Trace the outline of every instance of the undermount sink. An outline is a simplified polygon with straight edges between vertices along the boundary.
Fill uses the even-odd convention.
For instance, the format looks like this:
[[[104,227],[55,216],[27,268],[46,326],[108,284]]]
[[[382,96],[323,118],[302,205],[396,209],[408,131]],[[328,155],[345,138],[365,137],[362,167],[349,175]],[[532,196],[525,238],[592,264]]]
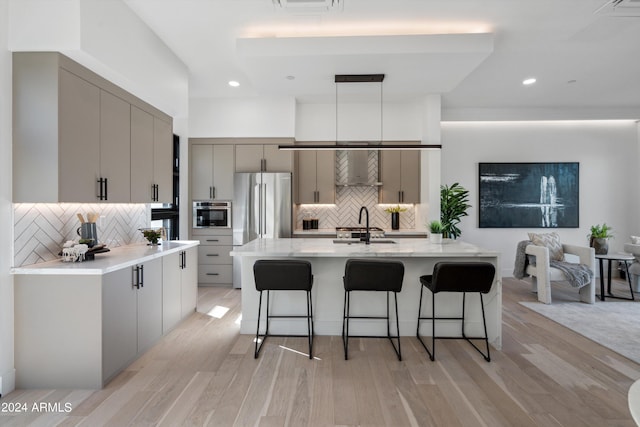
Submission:
[[[364,244],[365,242],[355,238],[343,238],[341,239],[335,239],[334,238],[333,243],[342,244]],[[397,243],[394,240],[381,238],[373,238],[375,239],[370,239],[370,243],[373,244],[393,244]]]

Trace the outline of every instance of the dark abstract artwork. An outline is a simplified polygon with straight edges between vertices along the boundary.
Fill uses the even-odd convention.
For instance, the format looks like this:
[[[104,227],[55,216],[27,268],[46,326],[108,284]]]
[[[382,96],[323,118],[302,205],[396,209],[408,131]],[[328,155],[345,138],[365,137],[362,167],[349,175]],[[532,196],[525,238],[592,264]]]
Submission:
[[[479,228],[577,228],[579,224],[579,163],[479,163]]]

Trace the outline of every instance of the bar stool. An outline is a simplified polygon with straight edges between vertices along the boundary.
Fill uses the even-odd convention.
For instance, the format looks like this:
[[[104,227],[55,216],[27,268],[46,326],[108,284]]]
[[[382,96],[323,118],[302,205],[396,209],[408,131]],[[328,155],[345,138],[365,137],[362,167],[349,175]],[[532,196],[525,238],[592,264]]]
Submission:
[[[487,294],[492,286],[495,274],[495,268],[492,264],[484,262],[440,262],[435,264],[432,275],[420,276],[421,288],[416,336],[430,356],[431,361],[435,361],[435,339],[466,339],[484,358],[488,363],[490,359],[490,354],[482,293]],[[484,330],[484,337],[467,337],[465,333],[465,297],[468,292],[479,292],[480,298]],[[435,294],[440,292],[463,292],[462,305],[462,317],[435,317]],[[462,337],[441,336],[435,337],[435,323],[436,319],[445,320],[462,320]],[[432,351],[426,346],[419,333],[421,320],[432,320]],[[426,286],[432,293],[432,317],[421,317],[423,290]],[[484,339],[486,346],[486,355],[481,350],[470,339]]]
[[[256,290],[260,292],[256,338],[254,358],[257,358],[261,348],[268,336],[287,337],[308,337],[309,347],[309,359],[312,359],[313,337],[313,311],[311,293],[313,281],[311,262],[302,260],[257,260],[253,267]],[[269,303],[270,291],[305,291],[307,299],[307,315],[270,315],[269,310]],[[269,334],[269,320],[275,318],[307,318],[308,335],[283,335]],[[264,334],[260,334],[261,308],[263,291],[266,291],[266,329]]]
[[[359,338],[388,338],[397,354],[398,360],[402,360],[401,353],[397,301],[397,293],[401,291],[404,273],[404,264],[398,261],[374,260],[350,259],[346,261],[345,274],[343,279],[345,291],[342,336],[345,355],[345,360],[348,360],[349,319],[387,319],[387,336],[351,336]],[[351,291],[377,291],[386,292],[386,303],[387,308],[386,316],[350,316],[350,309]],[[396,336],[390,336],[389,297],[390,292],[394,292],[395,302],[396,328]],[[398,343],[397,348],[392,339],[397,338]]]

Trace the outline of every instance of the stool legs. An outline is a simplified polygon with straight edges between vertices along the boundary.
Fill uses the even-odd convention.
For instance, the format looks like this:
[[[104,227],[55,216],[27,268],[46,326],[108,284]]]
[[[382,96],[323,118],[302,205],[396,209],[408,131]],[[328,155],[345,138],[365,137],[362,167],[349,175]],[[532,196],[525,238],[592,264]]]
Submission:
[[[313,340],[314,336],[313,319],[313,309],[311,291],[306,291],[306,295],[307,315],[271,315],[269,312],[269,303],[270,291],[266,290],[266,326],[264,334],[260,334],[261,311],[263,290],[259,292],[259,304],[256,335],[255,342],[254,358],[257,358],[262,347],[268,336],[287,337],[308,337],[309,353],[309,359],[313,359]],[[273,318],[306,318],[308,331],[307,335],[283,335],[269,334],[269,320]]]
[[[487,362],[490,362],[490,348],[489,346],[483,298],[483,294],[479,292],[482,314],[484,332],[484,336],[480,337],[467,337],[465,331],[465,308],[466,292],[463,292],[462,309],[462,317],[435,317],[435,293],[431,292],[432,298],[432,317],[422,317],[422,308],[423,290],[424,286],[421,286],[420,298],[416,336],[427,352],[431,361],[435,361],[435,339],[464,339],[472,345],[474,349],[480,353]],[[462,337],[450,337],[448,336],[436,337],[435,332],[435,320],[461,320],[461,331]],[[431,320],[432,327],[431,351],[427,346],[420,335],[420,320]],[[484,339],[486,347],[486,353],[479,349],[470,339]]]
[[[350,316],[350,295],[351,291],[345,291],[343,315],[342,337],[345,356],[345,360],[348,360],[349,325],[349,319],[386,319],[387,323],[387,336],[351,336],[358,338],[388,338],[400,362],[402,360],[401,351],[399,327],[399,322],[397,300],[397,292],[393,292],[395,300],[396,332],[396,336],[392,336],[390,330],[389,296],[390,291],[386,291],[386,316]],[[393,341],[394,337],[398,341],[398,345],[396,346]]]

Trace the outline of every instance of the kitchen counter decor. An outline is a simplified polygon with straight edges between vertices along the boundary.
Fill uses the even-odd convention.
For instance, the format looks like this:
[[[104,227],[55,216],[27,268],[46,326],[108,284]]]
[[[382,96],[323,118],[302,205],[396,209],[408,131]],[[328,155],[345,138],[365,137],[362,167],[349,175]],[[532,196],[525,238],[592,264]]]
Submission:
[[[165,237],[164,228],[144,228],[140,230],[149,243],[147,245],[160,245],[159,240]]]

